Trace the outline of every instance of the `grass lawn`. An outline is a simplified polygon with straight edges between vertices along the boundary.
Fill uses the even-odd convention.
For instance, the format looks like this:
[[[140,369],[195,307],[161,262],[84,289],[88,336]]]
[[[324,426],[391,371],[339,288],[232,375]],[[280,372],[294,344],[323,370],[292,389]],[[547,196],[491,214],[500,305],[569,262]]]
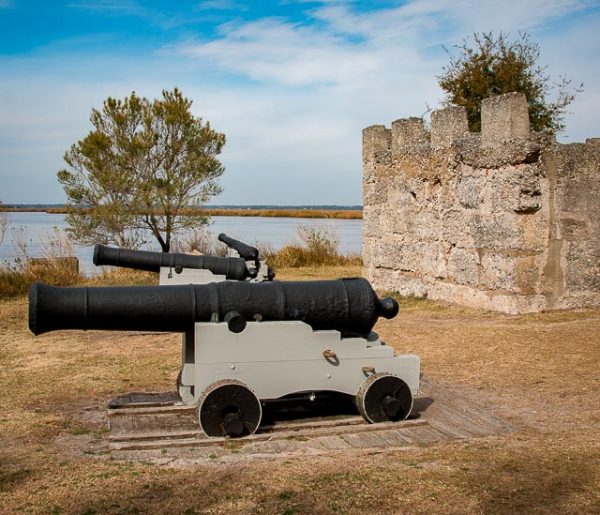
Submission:
[[[401,301],[401,313],[393,320],[381,320],[375,328],[383,339],[399,351],[420,354],[423,372],[429,378],[455,385],[490,410],[518,425],[519,431],[508,435],[400,449],[336,451],[324,454],[240,457],[238,462],[215,459],[207,464],[180,468],[114,460],[105,449],[105,422],[92,407],[101,406],[114,395],[131,391],[172,390],[180,363],[180,335],[151,335],[102,332],[53,332],[35,338],[27,328],[27,298],[0,300],[0,513],[9,513],[321,513],[600,513],[600,310],[577,310],[521,316],[509,316],[416,300]],[[278,279],[311,279],[361,275],[359,266],[278,270]],[[115,277],[112,283],[127,282],[132,278]]]

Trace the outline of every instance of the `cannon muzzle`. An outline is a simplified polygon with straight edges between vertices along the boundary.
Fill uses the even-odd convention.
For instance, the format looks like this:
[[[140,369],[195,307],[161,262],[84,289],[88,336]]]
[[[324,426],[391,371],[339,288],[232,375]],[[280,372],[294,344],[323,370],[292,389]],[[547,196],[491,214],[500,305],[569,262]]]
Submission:
[[[257,248],[246,244],[240,241],[230,237],[223,233],[218,235],[218,240],[224,243],[229,247],[235,250],[240,256],[246,260],[258,261],[259,257],[259,252]]]
[[[121,287],[55,287],[37,283],[32,285],[29,292],[29,328],[35,334],[64,329],[118,330],[180,332],[192,330],[195,322],[224,321],[231,312],[247,321],[258,320],[270,321],[299,320],[306,322],[315,330],[337,330],[345,337],[354,336],[367,337],[380,315],[390,319],[398,313],[398,305],[393,298],[379,299],[367,280],[360,278],[325,281],[273,282],[250,283],[246,282],[224,282],[199,285]]]
[[[178,253],[170,253],[143,251],[108,247],[103,245],[96,245],[94,249],[93,261],[96,266],[109,265],[159,273],[161,267],[167,267],[181,270],[185,268],[200,269],[206,269],[217,275],[225,275],[226,279],[237,280],[243,280],[251,275],[243,258],[211,256],[201,256]]]

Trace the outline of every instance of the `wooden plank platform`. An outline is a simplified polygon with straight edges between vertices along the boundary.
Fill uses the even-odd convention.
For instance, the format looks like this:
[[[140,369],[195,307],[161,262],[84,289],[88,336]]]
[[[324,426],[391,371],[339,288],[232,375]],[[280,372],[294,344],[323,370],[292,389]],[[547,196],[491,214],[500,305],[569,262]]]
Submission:
[[[215,457],[230,454],[269,454],[291,452],[320,452],[343,449],[393,448],[435,443],[441,441],[459,439],[468,439],[516,431],[511,424],[460,395],[451,388],[422,378],[421,393],[415,400],[413,411],[407,421],[392,423],[368,424],[358,415],[349,413],[328,417],[315,417],[296,420],[276,420],[259,428],[256,434],[239,439],[205,437],[197,426],[195,407],[175,405],[173,392],[158,394],[132,394],[111,401],[108,416],[110,432],[109,447],[115,456],[148,458],[148,453],[186,455],[192,452],[195,457]]]

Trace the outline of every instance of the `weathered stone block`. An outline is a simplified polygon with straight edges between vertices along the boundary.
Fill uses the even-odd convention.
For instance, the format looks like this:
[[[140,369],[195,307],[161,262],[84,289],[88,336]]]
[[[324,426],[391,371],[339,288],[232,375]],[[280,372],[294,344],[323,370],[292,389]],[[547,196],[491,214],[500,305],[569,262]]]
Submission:
[[[475,214],[470,217],[469,222],[467,226],[473,240],[475,248],[487,249],[522,248],[521,229],[518,223],[517,217],[505,214],[483,215],[479,214]]]
[[[600,296],[600,239],[597,238],[584,241],[579,241],[573,242],[568,245],[567,257],[569,265],[565,275],[565,288],[569,291],[586,291],[594,292]]]
[[[600,211],[597,207],[600,197],[600,146],[574,143],[566,145],[557,145],[548,160],[548,167],[554,165],[556,176],[556,200],[558,208],[562,211],[593,219],[600,220]]]
[[[535,163],[539,161],[544,145],[549,145],[548,138],[535,133],[530,139],[513,140],[502,143],[498,142],[497,146],[481,147],[481,135],[478,133],[470,133],[468,140],[463,140],[459,149],[460,156],[464,164],[477,169],[486,168],[494,169],[509,165],[514,166],[525,163]],[[478,140],[472,136],[479,136],[479,145],[475,143]]]
[[[463,176],[457,183],[456,190],[457,198],[463,208],[470,209],[477,209],[484,203],[484,189],[487,181],[485,176],[480,175],[476,176]]]
[[[399,271],[378,270],[376,269],[366,276],[373,284],[377,284],[380,289],[384,291],[392,291],[397,292],[401,295],[405,296],[426,297],[429,287],[422,279]]]
[[[479,283],[478,276],[479,260],[477,255],[473,252],[460,248],[453,248],[448,255],[447,268],[448,278],[456,283],[463,285],[475,286]]]
[[[391,147],[391,131],[383,125],[374,125],[363,129],[363,161],[367,161],[371,159],[379,153],[388,151]]]
[[[517,291],[523,294],[536,294],[541,292],[540,274],[543,267],[543,256],[537,255],[531,255],[529,256],[523,255],[514,257],[515,267],[515,286],[517,287]]]
[[[539,167],[532,165],[523,165],[518,168],[514,181],[515,185],[516,195],[514,202],[513,211],[520,213],[531,213],[541,209],[541,176]]]
[[[416,195],[412,190],[411,186],[408,180],[401,180],[389,181],[389,187],[388,198],[391,206],[395,206],[402,211],[409,209],[416,204]]]
[[[416,256],[418,260],[417,267],[420,275],[426,277],[438,279],[447,279],[448,275],[446,259],[450,246],[439,242],[428,242],[420,245]]]
[[[474,242],[471,234],[468,230],[468,224],[470,219],[463,209],[452,208],[441,212],[438,224],[438,228],[440,236],[440,240],[452,246],[467,248],[475,248]]]
[[[403,242],[380,241],[376,246],[374,250],[374,254],[372,262],[374,266],[394,270],[415,271],[416,260],[413,247]]]
[[[515,92],[491,97],[483,100],[481,109],[482,147],[495,147],[512,140],[521,139],[527,139],[530,134],[530,129],[527,100],[524,94]]]
[[[381,225],[386,220],[385,211],[380,204],[372,204],[363,208],[363,239],[367,237],[379,237],[381,232]]]
[[[405,222],[407,229],[407,236],[416,241],[423,242],[427,242],[439,239],[439,227],[440,223],[439,218],[439,214],[432,210],[427,209],[423,209],[416,211],[413,208],[412,215],[405,216]]]
[[[465,136],[465,134],[469,132],[468,125],[467,113],[465,108],[461,106],[454,106],[443,109],[434,111],[431,115],[431,147],[434,149],[443,149],[452,146],[454,142]]]
[[[491,253],[487,253],[482,256],[482,263],[481,286],[486,289],[493,290],[516,291],[515,282],[515,265],[514,258],[508,256]]]
[[[561,238],[568,241],[585,240],[589,239],[592,236],[590,232],[589,224],[587,220],[568,215],[563,215],[559,221],[559,234]]]
[[[364,203],[370,205],[375,205],[382,204],[387,202],[387,197],[388,189],[386,183],[383,181],[378,181],[374,182],[363,182],[363,195]]]
[[[496,184],[492,191],[492,200],[493,208],[500,210],[511,211],[518,213],[532,213],[539,210],[542,206],[542,189],[540,168],[536,165],[521,165],[516,167],[508,166],[497,171],[494,175],[494,180]]]
[[[391,135],[391,140],[392,158],[399,154],[408,154],[419,153],[427,150],[429,146],[429,141],[427,131],[425,130],[423,118],[412,117],[407,119],[400,119],[392,122]]]

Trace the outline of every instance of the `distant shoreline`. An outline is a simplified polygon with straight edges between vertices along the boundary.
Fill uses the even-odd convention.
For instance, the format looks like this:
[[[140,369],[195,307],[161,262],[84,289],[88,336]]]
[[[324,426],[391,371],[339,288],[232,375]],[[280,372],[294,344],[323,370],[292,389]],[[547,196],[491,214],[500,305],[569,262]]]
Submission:
[[[301,218],[362,219],[362,209],[358,206],[303,206],[297,207],[285,206],[281,207],[277,206],[270,207],[266,206],[250,206],[220,207],[210,207],[198,210],[188,211],[184,214],[195,214],[209,216],[232,216],[255,217]],[[66,206],[23,206],[5,205],[0,208],[0,211],[13,212],[41,212],[51,214],[67,214],[68,210]]]

